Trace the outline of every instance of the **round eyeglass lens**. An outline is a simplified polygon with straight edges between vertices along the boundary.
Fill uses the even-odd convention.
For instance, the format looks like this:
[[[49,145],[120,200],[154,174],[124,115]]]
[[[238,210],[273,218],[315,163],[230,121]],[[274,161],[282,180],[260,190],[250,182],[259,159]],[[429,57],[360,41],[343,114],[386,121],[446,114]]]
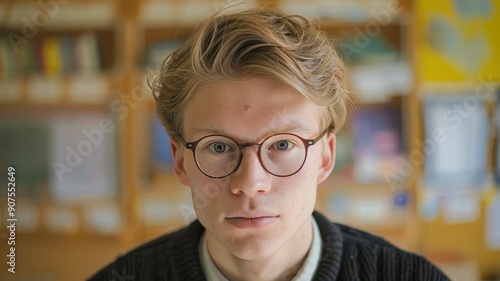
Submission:
[[[213,177],[222,177],[227,175],[233,171],[239,163],[240,153],[238,145],[235,141],[227,137],[221,136],[210,136],[201,140],[197,145],[195,153],[196,161],[200,169],[206,174]]]
[[[295,173],[301,168],[305,160],[306,150],[303,141],[297,136],[290,134],[278,134],[270,137],[262,144],[260,154],[262,163],[269,172],[278,176],[287,176]]]

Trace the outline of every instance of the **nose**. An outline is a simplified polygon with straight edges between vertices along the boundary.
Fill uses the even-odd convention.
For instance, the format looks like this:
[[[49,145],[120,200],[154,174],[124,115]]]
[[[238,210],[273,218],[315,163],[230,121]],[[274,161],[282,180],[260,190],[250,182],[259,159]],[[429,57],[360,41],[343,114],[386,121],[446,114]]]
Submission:
[[[258,155],[258,150],[255,146],[250,146],[242,149],[243,153],[242,159],[239,167],[235,173],[230,176],[230,189],[233,194],[238,195],[244,194],[250,197],[254,196],[257,194],[265,194],[269,192],[271,188],[271,183],[269,178],[271,175],[264,168],[261,164]]]

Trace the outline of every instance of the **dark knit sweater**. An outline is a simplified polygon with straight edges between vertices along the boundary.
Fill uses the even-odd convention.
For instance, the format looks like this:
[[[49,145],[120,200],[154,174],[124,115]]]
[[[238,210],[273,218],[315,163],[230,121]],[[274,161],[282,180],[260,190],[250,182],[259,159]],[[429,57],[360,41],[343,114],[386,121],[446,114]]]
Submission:
[[[422,257],[401,250],[382,239],[361,231],[343,225],[332,223],[319,213],[314,212],[314,216],[320,229],[323,245],[321,256],[314,280],[335,280],[339,281],[366,280],[402,281],[413,280],[418,281],[449,280],[441,271]],[[200,263],[199,250],[200,237],[204,230],[198,220],[187,227],[173,233],[168,234],[141,246],[125,255],[120,257],[113,263],[104,268],[88,280],[95,281],[111,281],[138,280],[142,281],[171,280],[189,281],[206,280]]]

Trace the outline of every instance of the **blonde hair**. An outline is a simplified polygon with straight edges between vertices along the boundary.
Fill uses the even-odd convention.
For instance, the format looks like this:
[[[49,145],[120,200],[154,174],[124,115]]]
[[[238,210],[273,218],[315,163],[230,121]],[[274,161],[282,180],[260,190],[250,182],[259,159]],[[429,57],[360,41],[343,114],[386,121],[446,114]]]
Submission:
[[[157,112],[168,133],[172,135],[183,133],[183,110],[190,97],[200,84],[219,79],[239,79],[250,76],[263,76],[274,79],[290,86],[315,103],[320,107],[322,126],[335,133],[342,127],[347,115],[346,104],[349,99],[344,86],[345,73],[343,64],[325,33],[318,30],[304,17],[296,15],[289,15],[277,10],[265,8],[258,8],[229,14],[218,13],[201,23],[192,33],[183,44],[166,58],[159,74],[152,84],[153,94],[157,104]]]

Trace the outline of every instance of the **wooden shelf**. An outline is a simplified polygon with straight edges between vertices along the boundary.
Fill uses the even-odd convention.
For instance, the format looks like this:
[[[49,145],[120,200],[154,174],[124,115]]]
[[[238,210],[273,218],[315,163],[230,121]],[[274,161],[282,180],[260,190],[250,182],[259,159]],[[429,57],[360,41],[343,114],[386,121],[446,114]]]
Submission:
[[[0,100],[0,107],[7,109],[10,108],[17,108],[21,109],[25,108],[42,109],[46,108],[51,109],[64,109],[67,107],[74,109],[82,108],[83,109],[89,108],[89,109],[105,107],[112,97],[113,88],[118,84],[113,77],[115,75],[106,74],[102,74],[77,76],[49,77],[40,76],[36,78],[23,78],[7,81],[0,81],[0,87],[3,87],[5,96]]]

